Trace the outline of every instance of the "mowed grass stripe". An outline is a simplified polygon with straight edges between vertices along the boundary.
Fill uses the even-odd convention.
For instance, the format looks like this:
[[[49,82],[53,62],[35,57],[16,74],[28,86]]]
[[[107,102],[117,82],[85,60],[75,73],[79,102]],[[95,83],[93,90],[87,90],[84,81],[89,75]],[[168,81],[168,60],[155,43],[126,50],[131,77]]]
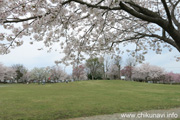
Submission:
[[[164,109],[176,107],[180,107],[180,85],[168,85],[152,84],[133,82],[114,80],[105,81],[104,79],[99,81],[82,81],[70,83],[66,84],[67,83],[49,84],[44,85],[32,84],[27,85],[25,84],[17,84],[9,85],[6,87],[0,87],[0,120],[16,120],[20,119],[27,120],[53,120],[69,118],[95,115],[127,112],[140,111],[154,109]]]

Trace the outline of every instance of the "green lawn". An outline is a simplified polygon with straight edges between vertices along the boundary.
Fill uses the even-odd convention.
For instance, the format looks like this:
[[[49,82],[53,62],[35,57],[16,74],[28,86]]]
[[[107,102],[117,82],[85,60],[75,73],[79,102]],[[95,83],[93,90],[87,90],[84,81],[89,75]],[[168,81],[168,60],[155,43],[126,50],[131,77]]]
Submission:
[[[32,84],[27,85],[25,84],[0,84],[0,120],[54,120],[68,118],[87,116],[103,114],[108,114],[126,112],[138,111],[154,109],[164,109],[176,107],[180,107],[180,85],[166,85],[131,82],[116,80],[111,80],[107,81],[101,80],[99,81],[84,81],[69,83],[48,84],[44,85]]]

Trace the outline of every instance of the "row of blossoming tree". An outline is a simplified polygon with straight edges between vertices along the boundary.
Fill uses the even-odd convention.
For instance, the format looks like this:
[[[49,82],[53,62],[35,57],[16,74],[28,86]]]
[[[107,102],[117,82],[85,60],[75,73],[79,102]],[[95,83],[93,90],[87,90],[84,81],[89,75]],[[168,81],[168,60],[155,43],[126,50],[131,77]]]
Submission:
[[[133,80],[138,81],[150,82],[157,83],[157,82],[160,83],[180,83],[180,74],[171,72],[166,72],[165,69],[154,65],[151,65],[148,63],[144,64],[142,64],[142,65],[138,67],[134,67],[133,70],[133,74],[132,76]]]
[[[0,64],[0,82],[16,82],[20,83],[44,81],[45,82],[57,82],[60,80],[64,80],[73,78],[75,80],[100,79],[121,79],[123,75],[124,76],[126,77],[122,79],[128,80],[132,80],[141,82],[166,83],[180,83],[180,75],[179,73],[167,72],[163,68],[147,63],[136,66],[132,60],[132,58],[130,61],[126,60],[126,64],[123,68],[122,62],[118,62],[118,65],[117,63],[117,59],[111,61],[111,62],[107,63],[107,61],[100,61],[103,59],[93,58],[87,60],[85,65],[82,64],[77,66],[73,68],[73,72],[72,76],[66,74],[62,69],[62,67],[58,66],[39,68],[35,68],[31,70],[27,70],[23,65],[19,64],[14,65],[11,67],[4,66],[3,64]]]
[[[67,79],[70,79],[70,76],[61,68],[63,67],[57,66],[50,67],[38,68],[36,67],[31,70],[29,70],[22,65],[20,64],[16,64],[10,67],[5,66],[2,64],[0,64],[0,82],[7,83],[18,83],[41,82],[56,82],[63,81]]]
[[[102,57],[98,58],[88,58],[90,59],[86,60],[86,64],[82,64],[77,66],[73,68],[73,78],[76,80],[80,80],[93,79],[91,80],[98,79],[121,79],[137,81],[142,82],[162,83],[180,83],[180,75],[179,73],[167,72],[164,68],[157,66],[148,64],[150,63],[145,63],[137,65],[137,64],[135,60],[136,59],[130,58],[127,59],[125,64],[123,66],[122,58],[118,57],[115,58],[111,60],[107,57],[107,59],[103,59]]]

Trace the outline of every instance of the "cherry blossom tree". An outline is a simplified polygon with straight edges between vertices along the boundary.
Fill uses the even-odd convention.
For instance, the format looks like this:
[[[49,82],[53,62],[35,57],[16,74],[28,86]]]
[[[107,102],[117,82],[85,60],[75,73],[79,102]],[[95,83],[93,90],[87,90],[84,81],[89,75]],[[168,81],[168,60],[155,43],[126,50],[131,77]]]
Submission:
[[[15,79],[16,75],[16,71],[11,67],[4,66],[1,62],[0,64],[0,82],[7,82],[7,80],[10,80],[12,83]]]
[[[43,41],[46,47],[52,48],[52,44],[60,44],[61,47],[66,55],[61,61],[71,60],[75,60],[79,61],[84,59],[84,53],[92,55],[96,55],[103,51],[104,52],[118,53],[119,54],[124,52],[120,49],[119,44],[122,43],[125,47],[129,43],[137,45],[133,50],[126,50],[133,56],[140,60],[144,60],[144,56],[148,51],[149,49],[153,50],[158,54],[162,53],[162,48],[165,47],[171,51],[173,46],[173,48],[180,52],[180,16],[179,12],[180,2],[179,0],[111,0],[41,0],[0,0],[0,24],[1,28],[0,37],[1,42],[0,45],[0,53],[3,54],[7,53],[13,48],[23,44],[22,36],[31,36],[31,45],[36,41]],[[178,55],[176,59],[180,59]]]
[[[28,81],[33,80],[42,81],[40,82],[44,81],[42,82],[47,82],[48,78],[49,78],[55,82],[58,80],[64,80],[67,76],[67,75],[60,66],[54,66],[52,67],[48,67],[36,68],[38,67],[33,68],[30,72],[27,73],[26,77]]]
[[[84,65],[80,65],[73,68],[73,78],[76,80],[86,80],[87,78],[87,72],[86,74],[85,66]]]
[[[165,73],[164,69],[160,67],[152,65],[148,64],[150,63],[145,63],[138,67],[136,67],[133,69],[133,73],[132,78],[137,80],[139,80],[137,79],[146,81],[150,80],[155,82],[156,81],[160,80],[160,79]]]
[[[7,82],[8,79],[11,83],[12,82],[15,80],[16,75],[16,71],[11,67],[5,67],[4,81],[5,82]]]
[[[0,81],[4,81],[5,70],[5,66],[1,63],[0,64]]]
[[[45,68],[38,68],[37,67],[33,68],[30,72],[30,77],[29,75],[30,79],[30,80],[34,80],[41,81],[44,79],[45,79],[46,74],[44,74],[45,72]]]
[[[180,74],[171,72],[168,73],[167,74],[166,72],[165,77],[163,81],[164,82],[172,83],[172,82],[176,83],[180,83]]]
[[[127,58],[126,61],[126,66],[122,69],[121,73],[122,71],[122,75],[126,76],[126,78],[132,80],[132,76],[134,67],[135,67],[136,63],[135,59],[130,57],[131,58]]]
[[[133,69],[135,67],[131,66],[125,66],[121,71],[121,75],[125,76],[127,80],[131,80],[132,79]]]
[[[119,67],[117,65],[113,64],[110,66],[108,73],[107,71],[107,74],[110,79],[119,79]]]
[[[51,73],[51,79],[55,81],[58,80],[65,80],[65,79],[67,76],[66,72],[63,70],[61,66],[53,66],[51,69],[50,75]]]
[[[117,55],[115,56],[114,56],[112,60],[109,59],[107,60],[109,63],[107,67],[108,68],[107,71],[107,77],[111,79],[121,79],[121,74],[122,60],[121,56]]]

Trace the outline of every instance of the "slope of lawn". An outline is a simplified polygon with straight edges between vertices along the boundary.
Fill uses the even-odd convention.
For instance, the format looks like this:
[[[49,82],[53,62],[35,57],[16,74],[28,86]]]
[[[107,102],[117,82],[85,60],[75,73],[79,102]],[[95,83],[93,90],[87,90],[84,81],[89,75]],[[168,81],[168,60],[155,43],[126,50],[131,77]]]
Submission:
[[[154,109],[164,109],[176,107],[180,107],[180,85],[167,85],[153,84],[133,82],[124,81],[116,80],[101,80],[99,81],[84,81],[68,83],[48,84],[44,85],[32,84],[27,85],[25,84],[0,84],[0,120],[55,120],[69,118],[87,116],[103,114],[108,114],[126,112],[147,110]]]

